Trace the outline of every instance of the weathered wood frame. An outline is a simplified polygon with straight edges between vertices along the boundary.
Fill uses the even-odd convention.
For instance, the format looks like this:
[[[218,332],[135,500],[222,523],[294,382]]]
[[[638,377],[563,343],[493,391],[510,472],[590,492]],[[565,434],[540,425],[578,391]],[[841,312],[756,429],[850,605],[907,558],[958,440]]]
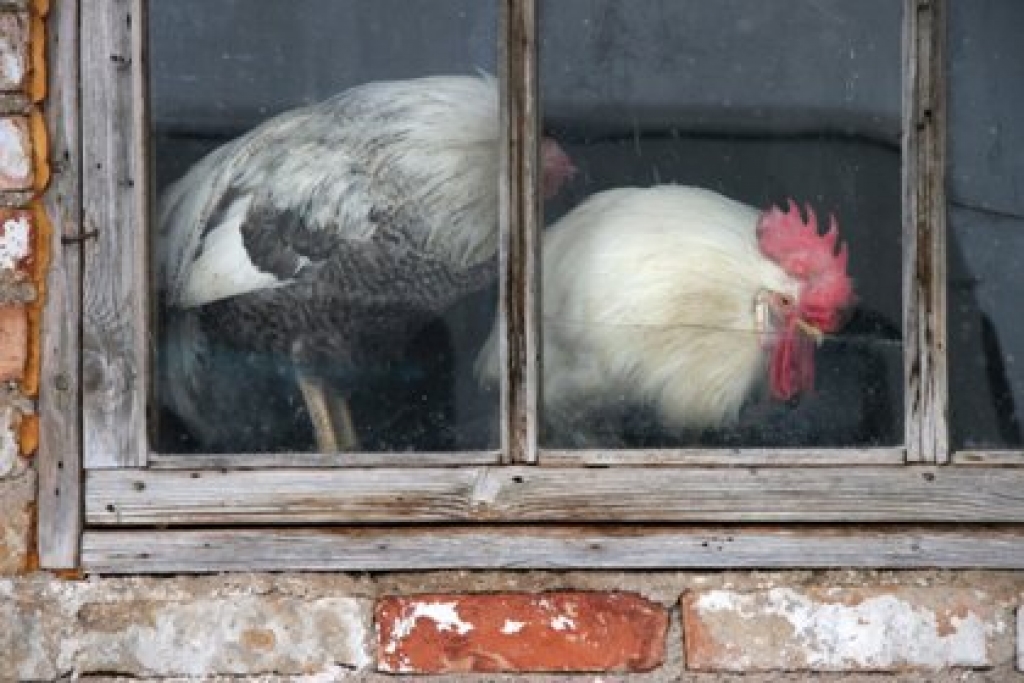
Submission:
[[[1009,525],[998,531],[963,528],[964,524],[1019,524],[1024,522],[1024,470],[949,466],[945,367],[944,34],[945,0],[904,0],[904,260],[906,443],[901,448],[820,450],[537,451],[537,199],[532,191],[537,177],[536,0],[501,0],[505,33],[503,94],[504,142],[502,304],[507,326],[502,353],[510,372],[502,389],[502,449],[495,452],[423,455],[398,467],[387,454],[179,456],[148,453],[144,422],[147,379],[146,185],[144,0],[68,1],[55,6],[50,123],[61,164],[47,204],[57,226],[45,319],[40,468],[40,546],[43,565],[116,573],[232,570],[551,567],[952,566],[1024,567],[1024,537]]]
[[[49,272],[45,289],[46,301],[42,321],[40,393],[39,397],[40,441],[38,459],[38,549],[41,564],[45,567],[67,568],[77,566],[80,531],[82,527],[81,442],[81,248],[82,229],[81,198],[81,118],[77,86],[80,81],[78,0],[66,0],[51,8],[47,60],[51,80],[46,115],[50,140],[52,179],[45,197],[44,207],[52,225]]]

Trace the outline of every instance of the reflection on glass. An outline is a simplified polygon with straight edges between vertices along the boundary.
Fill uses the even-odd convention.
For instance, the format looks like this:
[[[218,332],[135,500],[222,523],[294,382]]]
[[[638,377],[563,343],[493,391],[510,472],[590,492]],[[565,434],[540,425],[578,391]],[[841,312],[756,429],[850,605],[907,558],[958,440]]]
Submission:
[[[382,451],[475,449],[489,447],[497,401],[478,394],[471,367],[495,309],[499,124],[495,68],[497,17],[494,3],[477,0],[155,0],[149,4],[155,213],[153,258],[158,291],[154,443],[164,452]]]
[[[955,449],[1020,448],[1023,444],[1019,409],[1024,403],[1024,319],[1019,310],[1022,287],[1021,256],[1024,252],[1024,128],[1020,113],[1024,100],[1024,47],[1018,30],[1024,20],[1024,5],[1016,0],[994,0],[983,3],[950,3],[949,44],[949,172],[948,176],[949,364],[951,440]]]
[[[547,0],[541,3],[541,93],[546,130],[560,141],[578,170],[566,193],[547,203],[543,259],[543,445],[547,447],[810,446],[894,445],[902,441],[900,126],[900,4],[884,0],[853,3],[837,0],[653,0],[634,4],[609,0]],[[839,238],[826,237],[830,214],[837,218]],[[848,265],[839,251],[840,242],[849,250]],[[805,206],[816,209],[816,226]]]

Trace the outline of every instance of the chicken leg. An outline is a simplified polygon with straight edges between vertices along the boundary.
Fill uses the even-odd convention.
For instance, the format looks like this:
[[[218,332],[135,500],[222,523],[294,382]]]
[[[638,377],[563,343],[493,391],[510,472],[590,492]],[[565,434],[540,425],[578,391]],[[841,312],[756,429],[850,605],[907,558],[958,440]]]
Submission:
[[[297,371],[297,380],[313,424],[318,453],[350,452],[359,450],[359,443],[351,415],[347,399],[334,393],[321,378],[300,368]]]

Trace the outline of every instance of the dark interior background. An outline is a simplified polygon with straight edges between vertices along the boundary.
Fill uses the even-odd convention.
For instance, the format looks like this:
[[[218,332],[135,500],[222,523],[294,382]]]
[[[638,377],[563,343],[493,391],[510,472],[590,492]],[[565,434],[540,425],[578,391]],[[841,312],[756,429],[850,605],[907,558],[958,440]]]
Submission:
[[[1019,408],[1024,402],[1024,316],[1021,312],[1024,247],[1024,118],[1020,115],[1024,104],[1024,45],[1019,30],[1024,24],[1024,3],[1013,0],[962,1],[950,3],[949,60],[949,136],[948,217],[950,234],[949,271],[949,333],[952,442],[956,448],[1020,448],[1023,444]]]
[[[565,147],[581,172],[558,198],[545,207],[551,221],[593,192],[609,187],[673,182],[706,186],[761,208],[791,197],[837,215],[848,246],[860,304],[844,331],[819,351],[818,392],[794,406],[754,401],[737,429],[728,434],[683,436],[685,442],[756,445],[890,445],[902,442],[901,246],[900,242],[901,6],[892,0],[643,0],[546,0],[541,3],[541,91],[545,129]],[[496,72],[497,4],[474,0],[150,0],[150,32],[154,192],[158,193],[205,152],[283,110],[310,103],[362,82],[443,73]],[[954,4],[952,45],[951,370],[954,434],[958,444],[1019,444],[1014,405],[1024,391],[1024,377],[1013,360],[1024,347],[1024,324],[1012,315],[1022,180],[1018,99],[1024,59],[1011,27],[1020,25],[1022,6],[1012,0]],[[429,330],[415,347],[417,378],[363,397],[356,413],[375,429],[366,441],[371,448],[428,450],[493,446],[496,396],[481,396],[472,378],[471,365],[491,322],[494,292],[466,302]],[[675,445],[681,437],[659,434],[642,411],[614,417],[607,445]],[[166,420],[160,442],[169,450],[187,450],[188,444]],[[547,434],[546,445],[575,445],[574,434]]]

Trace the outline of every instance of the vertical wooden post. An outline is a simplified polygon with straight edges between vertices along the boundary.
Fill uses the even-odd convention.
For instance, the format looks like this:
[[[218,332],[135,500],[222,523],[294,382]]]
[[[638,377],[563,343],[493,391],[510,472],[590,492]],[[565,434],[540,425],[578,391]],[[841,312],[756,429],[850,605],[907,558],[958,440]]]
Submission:
[[[539,335],[537,315],[539,293],[538,244],[539,211],[535,188],[538,184],[538,127],[536,65],[536,0],[503,0],[503,36],[502,59],[503,73],[501,93],[503,162],[501,184],[500,308],[502,321],[501,361],[505,372],[501,395],[502,427],[502,462],[531,463],[537,461]]]
[[[40,440],[36,464],[38,471],[38,548],[41,567],[48,569],[69,569],[77,566],[82,525],[81,446],[81,392],[80,359],[82,225],[81,202],[81,139],[79,99],[79,0],[65,0],[53,5],[49,18],[47,61],[49,80],[46,114],[50,143],[52,179],[44,198],[44,209],[53,228],[49,246],[49,263],[41,328],[41,360],[39,394]]]
[[[81,55],[83,75],[81,86],[83,144],[83,229],[93,237],[84,243],[82,354],[83,378],[83,448],[86,468],[144,466],[148,453],[145,424],[148,377],[148,252],[145,151],[148,142],[145,121],[145,39],[144,0],[95,0],[83,6]]]
[[[904,50],[905,58],[903,154],[904,158],[904,295],[906,434],[907,462],[947,463],[949,459],[947,362],[946,357],[946,204],[945,181],[946,153],[946,67],[945,42],[946,0],[906,0]]]

